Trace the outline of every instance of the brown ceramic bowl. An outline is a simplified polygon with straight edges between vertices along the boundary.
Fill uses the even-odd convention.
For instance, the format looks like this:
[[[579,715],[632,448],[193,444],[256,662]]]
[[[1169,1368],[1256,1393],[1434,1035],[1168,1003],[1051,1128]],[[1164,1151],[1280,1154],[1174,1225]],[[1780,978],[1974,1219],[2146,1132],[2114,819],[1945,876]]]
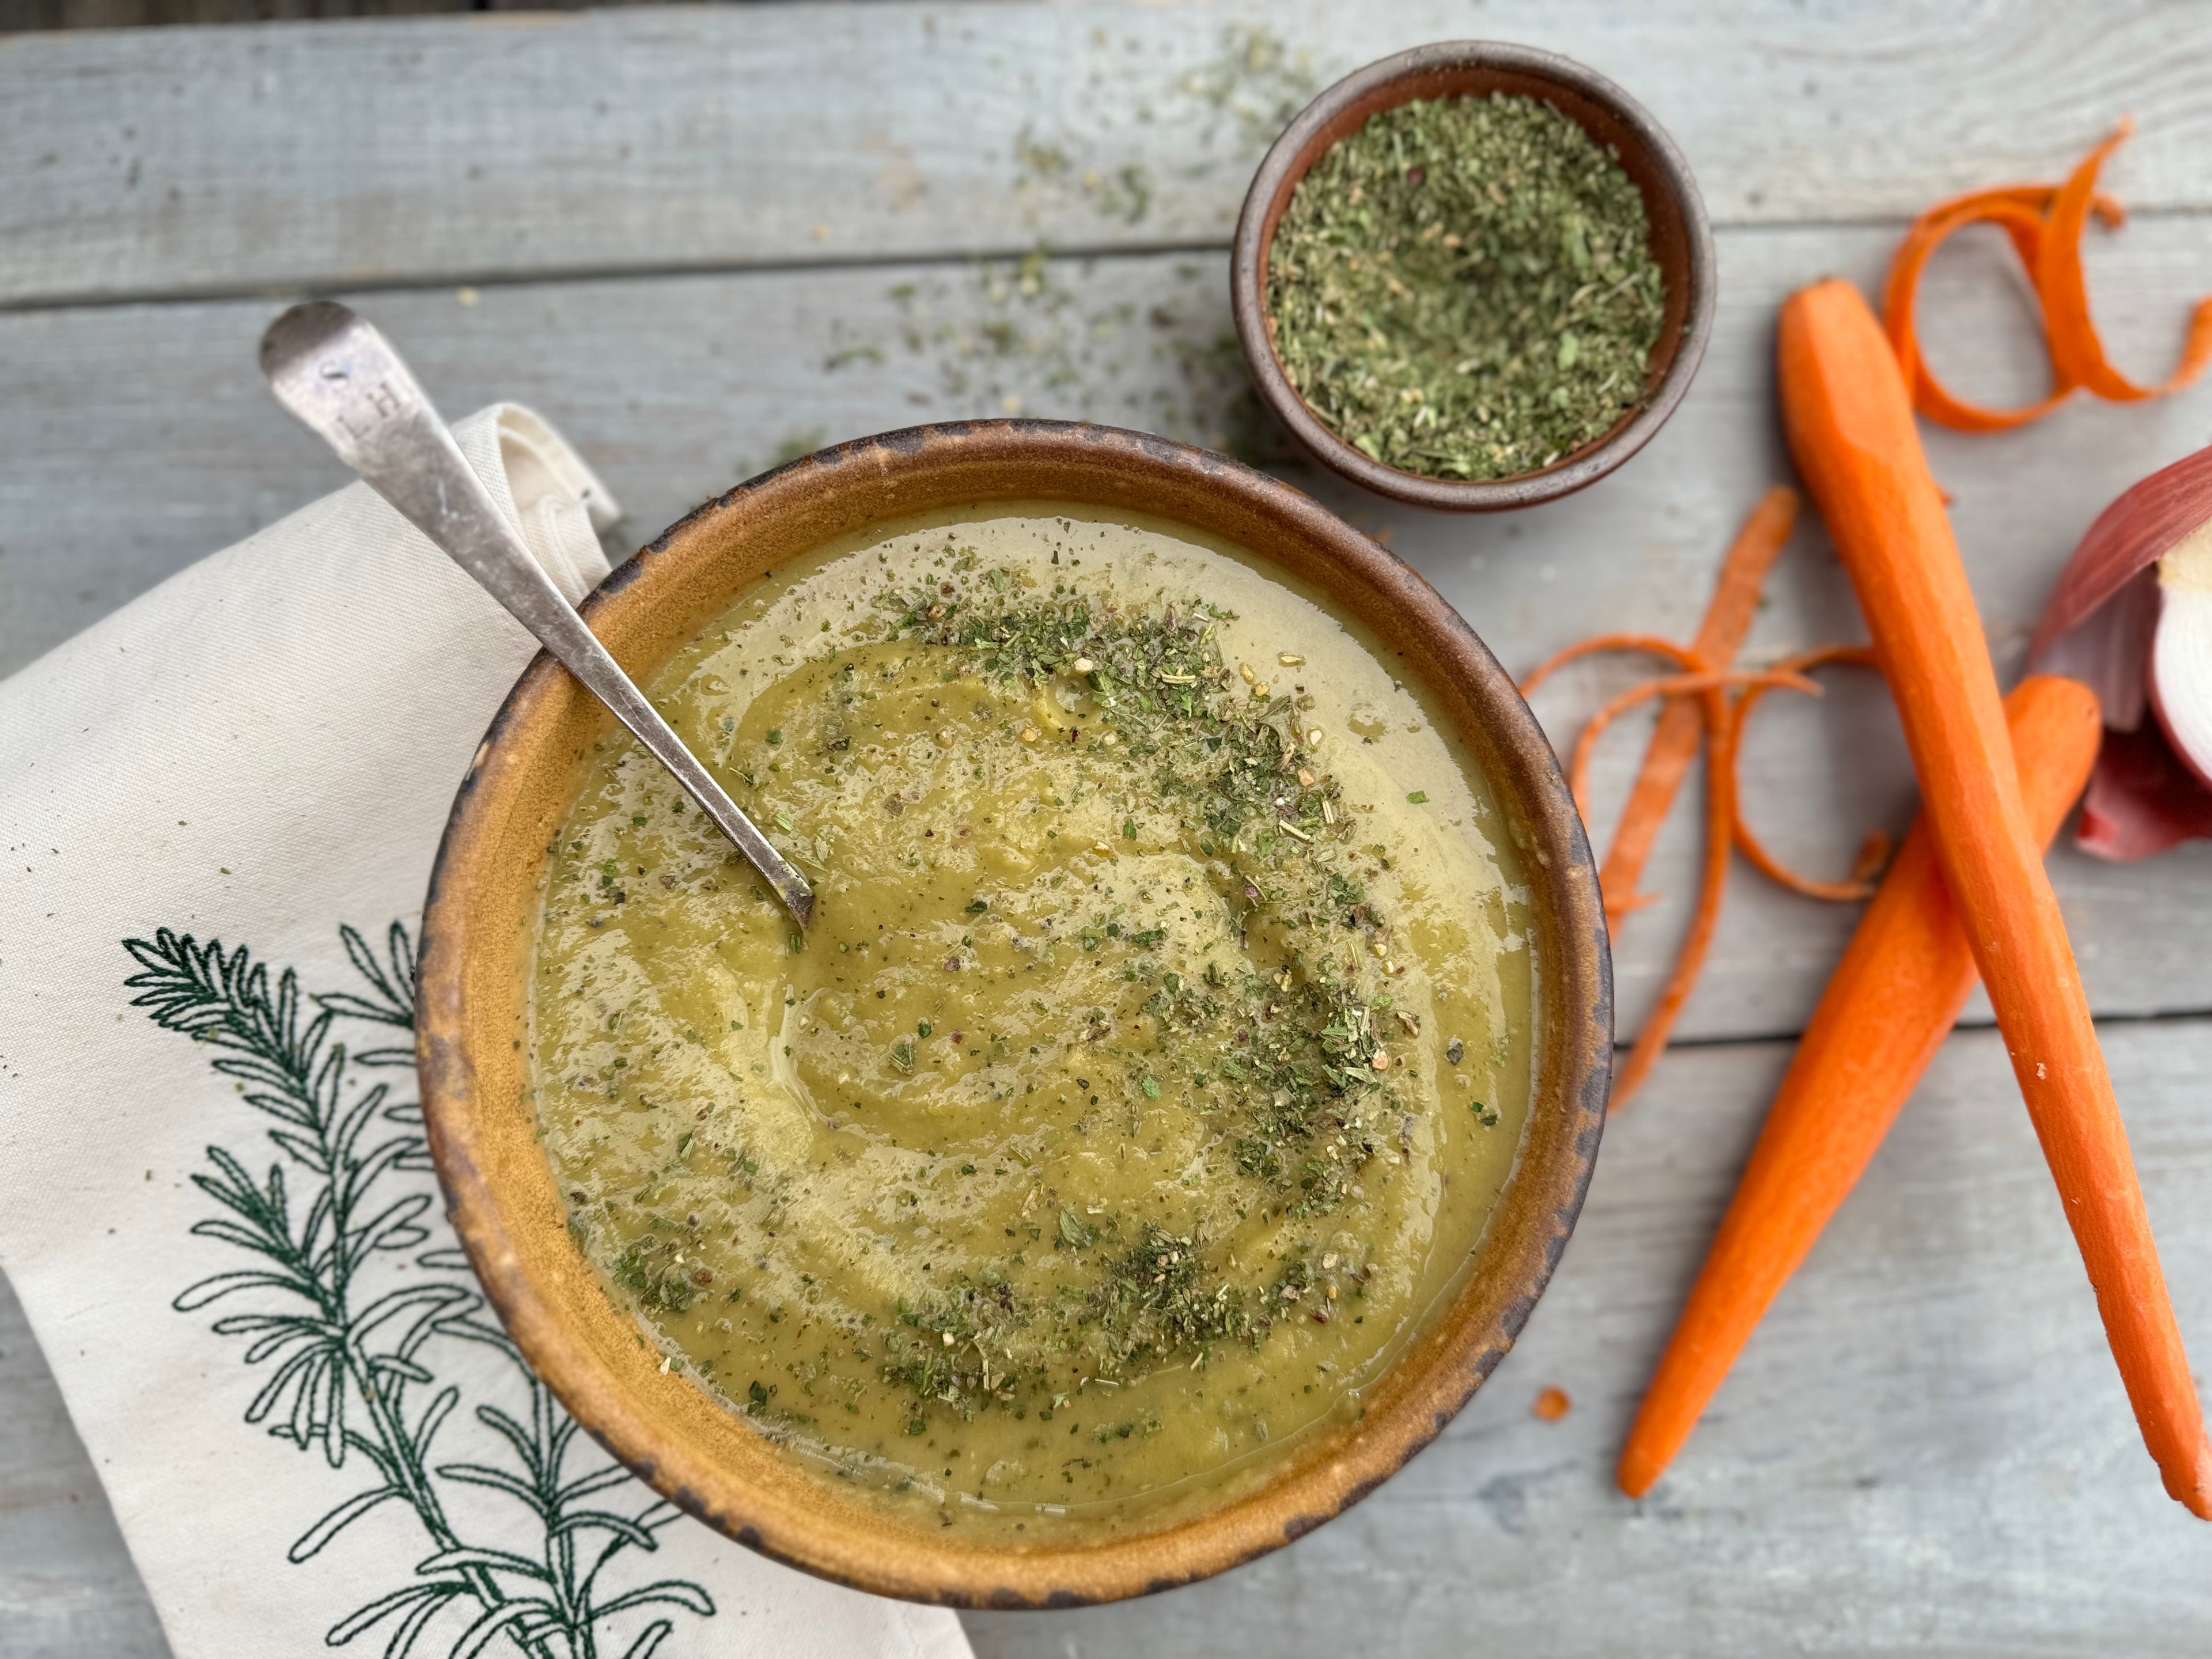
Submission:
[[[1528,47],[1483,41],[1456,41],[1423,46],[1367,66],[1328,88],[1291,122],[1267,154],[1248,192],[1235,237],[1231,281],[1236,326],[1259,392],[1273,413],[1316,460],[1373,492],[1413,506],[1484,513],[1529,506],[1578,491],[1623,464],[1656,434],[1688,389],[1709,341],[1716,297],[1715,258],[1706,211],[1684,157],[1651,117],[1609,80],[1564,57]],[[1294,387],[1277,354],[1265,301],[1273,238],[1294,189],[1322,154],[1381,111],[1419,100],[1498,92],[1542,99],[1577,121],[1615,154],[1642,193],[1667,294],[1660,334],[1649,359],[1644,400],[1601,437],[1538,471],[1489,481],[1454,481],[1410,472],[1373,460],[1321,422]]]
[[[1229,539],[1322,591],[1385,641],[1462,736],[1492,784],[1520,846],[1534,899],[1539,986],[1537,1090],[1516,1167],[1461,1291],[1366,1395],[1364,1420],[1294,1443],[1267,1484],[1188,1521],[1092,1545],[1014,1547],[969,1542],[866,1505],[794,1465],[684,1372],[662,1375],[659,1358],[573,1243],[529,1099],[527,967],[548,860],[588,750],[612,721],[549,657],[532,663],[495,719],[462,785],[435,866],[427,903],[418,991],[418,1059],[428,1132],[454,1224],[510,1334],[580,1422],[663,1494],[738,1540],[826,1577],[878,1593],[968,1607],[1039,1607],[1112,1600],[1202,1578],[1293,1540],[1368,1492],[1436,1436],[1507,1352],[1556,1265],[1581,1205],[1604,1122],[1612,1040],[1609,956],[1595,872],[1581,823],[1551,749],[1510,678],[1462,620],[1415,572],[1297,491],[1223,457],[1133,433],[1085,425],[1018,421],[926,427],[842,445],[779,469],[702,507],[613,573],[584,609],[594,630],[635,678],[643,682],[764,574],[846,532],[934,507],[1007,498],[1056,499],[1153,514]]]

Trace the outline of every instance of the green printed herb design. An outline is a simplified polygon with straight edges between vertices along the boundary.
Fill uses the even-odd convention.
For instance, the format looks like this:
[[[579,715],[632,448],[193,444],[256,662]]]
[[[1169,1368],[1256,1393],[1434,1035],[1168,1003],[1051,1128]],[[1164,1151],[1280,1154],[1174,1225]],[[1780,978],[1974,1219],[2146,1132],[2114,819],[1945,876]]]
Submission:
[[[576,1467],[575,1425],[491,1320],[460,1253],[441,1238],[419,1109],[369,1073],[412,1066],[408,1045],[349,1049],[332,1036],[338,1021],[411,1032],[415,956],[404,927],[393,923],[381,957],[353,927],[340,929],[347,955],[365,981],[361,990],[303,994],[295,972],[169,929],[122,943],[141,969],[125,981],[155,1023],[208,1047],[213,1066],[263,1117],[276,1156],[257,1176],[258,1155],[212,1146],[194,1183],[222,1208],[191,1229],[252,1257],[251,1264],[203,1277],[175,1297],[176,1310],[190,1314],[235,1297],[251,1303],[214,1321],[216,1334],[246,1339],[245,1363],[268,1371],[245,1419],[356,1479],[356,1489],[309,1524],[288,1552],[295,1565],[319,1554],[356,1521],[394,1503],[413,1511],[427,1547],[409,1579],[373,1597],[329,1627],[324,1641],[338,1647],[375,1631],[389,1659],[442,1646],[450,1659],[518,1650],[536,1659],[647,1659],[675,1630],[669,1607],[710,1617],[715,1605],[698,1583],[666,1578],[619,1589],[605,1581],[624,1551],[651,1553],[676,1510],[659,1501],[620,1512],[593,1501],[631,1481],[617,1464]],[[513,1364],[511,1387],[496,1400],[470,1401],[438,1368],[455,1341],[490,1346]],[[490,1490],[513,1500],[513,1524],[492,1538],[463,1536],[447,1501],[458,1486]],[[500,1451],[496,1462],[438,1461],[437,1437],[465,1402]]]

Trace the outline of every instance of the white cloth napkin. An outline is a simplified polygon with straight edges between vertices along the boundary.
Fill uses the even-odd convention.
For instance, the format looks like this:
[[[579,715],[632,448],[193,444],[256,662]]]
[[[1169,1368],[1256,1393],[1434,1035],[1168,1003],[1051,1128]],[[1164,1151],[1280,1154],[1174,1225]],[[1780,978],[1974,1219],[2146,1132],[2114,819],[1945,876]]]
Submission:
[[[364,1655],[641,1659],[648,1653],[962,1659],[970,1651],[954,1615],[848,1592],[767,1561],[662,1504],[582,1434],[518,1362],[453,1244],[422,1149],[410,1048],[410,934],[453,791],[493,712],[533,649],[525,632],[365,486],[356,484],[187,570],[0,685],[0,1250],[179,1659],[295,1658],[331,1645]],[[578,598],[606,571],[594,527],[613,522],[615,504],[558,434],[527,410],[499,404],[461,423],[461,447],[563,591]],[[334,1196],[346,1237],[333,1250]],[[378,1410],[360,1382],[383,1380]]]

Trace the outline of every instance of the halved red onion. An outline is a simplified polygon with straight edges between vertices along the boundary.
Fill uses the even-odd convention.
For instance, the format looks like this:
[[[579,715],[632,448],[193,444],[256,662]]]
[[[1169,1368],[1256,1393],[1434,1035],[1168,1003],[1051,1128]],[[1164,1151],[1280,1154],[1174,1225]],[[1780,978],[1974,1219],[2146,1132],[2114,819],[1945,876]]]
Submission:
[[[2155,472],[2120,495],[2093,524],[2063,570],[2038,626],[2030,652],[2031,671],[2066,674],[2088,684],[2100,697],[2107,729],[2075,837],[2084,849],[2110,859],[2138,859],[2191,837],[2212,837],[2212,447]]]
[[[2160,724],[2179,757],[2200,781],[2212,787],[2212,525],[2201,526],[2160,559],[2156,568],[2160,599],[2159,615],[2150,656],[2149,690]]]

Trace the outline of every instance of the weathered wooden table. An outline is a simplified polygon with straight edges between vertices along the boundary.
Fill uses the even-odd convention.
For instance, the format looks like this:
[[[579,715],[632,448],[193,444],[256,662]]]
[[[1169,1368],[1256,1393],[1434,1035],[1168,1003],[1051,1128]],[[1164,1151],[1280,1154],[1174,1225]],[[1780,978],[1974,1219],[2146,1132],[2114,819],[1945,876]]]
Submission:
[[[175,569],[342,481],[259,386],[252,346],[284,295],[337,291],[391,329],[451,411],[511,397],[546,412],[604,469],[641,538],[709,493],[816,442],[927,419],[1017,412],[1120,422],[1266,457],[1229,334],[1224,246],[1259,149],[1316,86],[1362,62],[1421,40],[1478,34],[1559,48],[1619,78],[1675,133],[1717,224],[1723,295],[1713,346],[1688,403],[1644,457],[1580,499],[1492,521],[1406,514],[1293,473],[1429,575],[1512,665],[1599,628],[1689,633],[1736,519],[1785,468],[1772,417],[1769,334],[1783,293],[1829,270],[1871,283],[1911,210],[1957,187],[2059,174],[2124,112],[2141,126],[2109,177],[2137,218],[2091,250],[2094,295],[2122,360],[2148,372],[2174,349],[2188,298],[2212,285],[2212,13],[2185,6],[1747,4],[1302,1],[1269,5],[833,5],[14,37],[0,40],[0,667],[11,669]],[[1627,1417],[1851,914],[1783,894],[1745,872],[1733,890],[1713,963],[1651,1091],[1611,1128],[1581,1230],[1519,1350],[1431,1451],[1348,1516],[1267,1560],[1207,1584],[1105,1610],[971,1619],[981,1654],[1221,1651],[2013,1655],[2201,1654],[2212,1632],[2212,1534],[2165,1498],[2138,1442],[2074,1252],[1984,1008],[1949,1042],[1861,1188],[1776,1308],[1682,1461],[1648,1502],[1620,1498],[1608,1474]],[[2125,867],[2053,856],[2187,1335],[2212,1359],[2212,848]],[[0,1654],[158,1655],[161,1639],[20,1312],[0,1299]],[[2077,406],[2021,434],[1929,440],[2001,664],[2016,668],[2028,623],[2075,538],[2113,492],[2207,439],[2212,392],[2148,406]],[[1764,711],[1746,774],[1774,842],[1805,865],[1841,867],[1869,825],[1902,827],[1912,792],[1893,720],[1872,688],[1840,683],[1827,702]],[[1929,284],[1938,364],[1964,389],[1997,398],[2037,388],[2024,292],[1988,245],[1946,254]],[[1858,634],[1856,613],[1816,526],[1787,556],[1753,637],[1764,652]],[[1671,901],[1630,924],[1618,962],[1623,1031],[1635,1030],[1686,914],[1696,836],[1686,811],[1653,867]],[[1597,690],[1595,678],[1547,694],[1542,713],[1564,732]],[[1576,1401],[1564,1422],[1536,1421],[1529,1401],[1555,1383]],[[1625,742],[1602,781],[1618,799],[1634,750]]]

